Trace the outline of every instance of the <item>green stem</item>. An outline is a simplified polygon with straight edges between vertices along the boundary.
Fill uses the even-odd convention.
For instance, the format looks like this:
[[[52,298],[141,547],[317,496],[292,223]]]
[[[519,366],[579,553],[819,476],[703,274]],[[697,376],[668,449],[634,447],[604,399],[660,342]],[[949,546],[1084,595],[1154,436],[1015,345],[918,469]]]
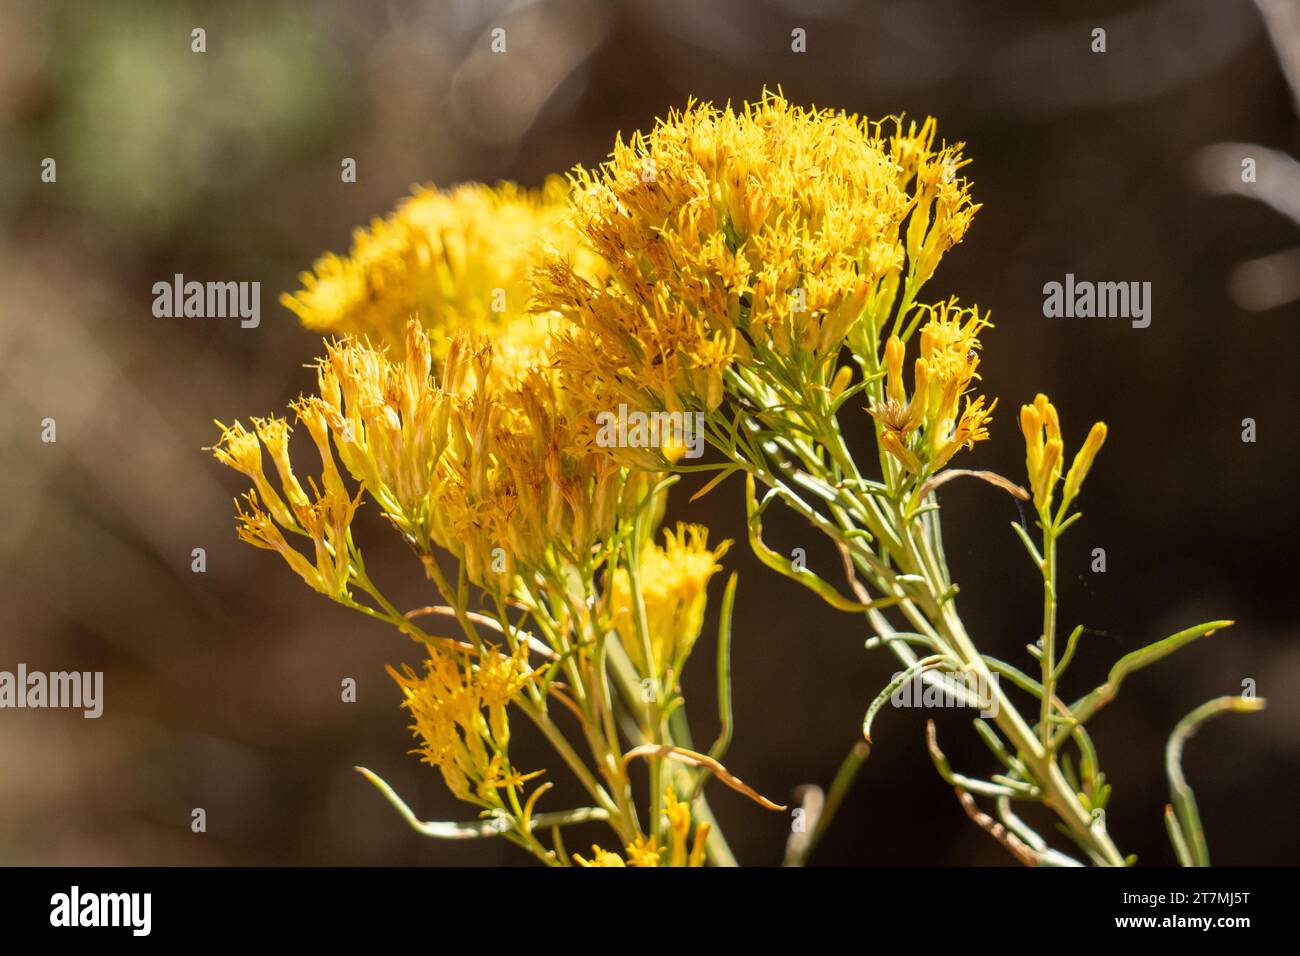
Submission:
[[[1056,674],[1056,651],[1055,647],[1056,627],[1056,536],[1045,510],[1040,519],[1043,530],[1043,562],[1042,566],[1044,601],[1041,655],[1043,693],[1041,702],[1039,728],[1043,748],[1050,752],[1052,733],[1050,719]]]

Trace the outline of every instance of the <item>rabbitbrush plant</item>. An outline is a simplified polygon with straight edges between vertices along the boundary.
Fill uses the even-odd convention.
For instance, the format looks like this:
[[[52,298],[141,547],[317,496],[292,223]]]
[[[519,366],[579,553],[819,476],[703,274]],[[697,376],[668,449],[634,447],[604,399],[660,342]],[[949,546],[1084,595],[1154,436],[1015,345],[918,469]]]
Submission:
[[[1058,633],[1057,542],[1081,516],[1075,506],[1107,434],[1100,422],[1068,451],[1057,410],[1044,394],[1020,408],[1028,487],[990,472],[953,466],[960,453],[987,439],[996,402],[976,392],[987,314],[952,300],[921,300],[943,256],[964,237],[975,213],[960,145],[936,145],[936,126],[798,108],[771,92],[739,110],[692,103],[646,132],[617,140],[608,162],[531,193],[509,186],[419,191],[391,217],[357,233],[349,257],[325,256],[286,303],[310,329],[338,335],[319,364],[319,392],[293,407],[320,452],[324,472],[304,490],[287,461],[288,423],[274,418],[225,429],[215,454],[254,481],[240,513],[242,539],[279,552],[309,585],[345,606],[393,625],[428,650],[425,674],[394,670],[425,761],[438,767],[452,792],[482,811],[473,823],[421,823],[382,780],[370,776],[418,829],[431,836],[503,835],[548,863],[733,863],[702,792],[713,777],[773,808],[719,763],[731,736],[728,652],[735,576],[723,594],[717,703],[723,733],[706,753],[692,746],[679,679],[702,627],[706,587],[721,555],[694,526],[655,538],[672,472],[716,471],[700,495],[738,474],[744,488],[750,546],[763,563],[864,624],[868,646],[891,650],[903,669],[879,694],[864,688],[863,738],[836,776],[826,808],[787,858],[800,864],[823,834],[870,744],[873,718],[903,684],[918,680],[983,709],[973,724],[998,770],[981,777],[954,771],[928,725],[929,754],[969,816],[1026,865],[1131,864],[1104,825],[1111,792],[1086,726],[1133,672],[1232,622],[1205,622],[1121,657],[1104,683],[1074,697],[1065,684],[1083,629]],[[974,477],[1026,503],[1034,522],[1012,527],[1043,583],[1042,623],[1027,671],[987,654],[963,621],[943,547],[939,493],[949,480]],[[374,505],[412,549],[441,604],[400,612],[368,576],[350,526],[361,501]],[[1180,863],[1207,865],[1206,843],[1181,764],[1182,744],[1209,715],[1258,709],[1263,701],[1228,697],[1197,708],[1175,730],[1166,753],[1171,795],[1166,824]],[[511,710],[535,724],[590,797],[589,807],[542,809],[548,785],[509,759]],[[659,446],[605,447],[595,423],[616,408],[672,420],[699,415],[717,463],[686,458],[680,434]],[[773,506],[791,509],[832,541],[844,560],[842,588],[773,551],[762,541],[762,517]],[[623,854],[594,848],[590,861],[564,850],[559,828],[589,819],[609,822]],[[1025,803],[1045,807],[1069,845],[1057,848],[1016,813]],[[647,761],[650,786],[638,801],[627,771],[633,760]],[[855,459],[846,436],[870,437],[869,460]],[[457,637],[438,635],[425,619],[457,625]],[[262,471],[263,449],[274,462],[279,491]]]

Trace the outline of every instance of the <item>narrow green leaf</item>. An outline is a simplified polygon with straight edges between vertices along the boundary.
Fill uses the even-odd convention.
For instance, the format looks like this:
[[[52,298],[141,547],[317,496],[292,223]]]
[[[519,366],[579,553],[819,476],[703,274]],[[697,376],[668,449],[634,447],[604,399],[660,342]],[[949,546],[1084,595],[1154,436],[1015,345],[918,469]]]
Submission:
[[[862,728],[863,737],[868,743],[872,743],[871,726],[876,714],[889,700],[892,694],[906,683],[926,671],[931,670],[942,665],[945,659],[942,655],[933,655],[918,660],[896,675],[886,687],[878,694],[869,707],[864,718]]]
[[[746,474],[746,501],[748,536],[751,549],[757,558],[769,568],[803,585],[813,591],[828,604],[838,610],[854,613],[864,612],[874,607],[883,607],[898,603],[898,597],[881,598],[865,604],[850,600],[841,595],[835,588],[807,568],[795,569],[791,563],[771,549],[762,541],[761,534],[762,526],[760,517],[763,510],[773,499],[769,493],[761,504],[756,500],[753,474]]]
[[[1207,636],[1232,625],[1233,621],[1221,620],[1201,624],[1175,634],[1125,655],[1111,669],[1106,682],[1073,704],[1070,709],[1080,723],[1084,722],[1117,696],[1122,682],[1131,674],[1155,663],[1195,640]]]
[[[1171,801],[1178,829],[1181,833],[1186,851],[1191,862],[1182,864],[1207,868],[1210,864],[1208,849],[1194,794],[1184,775],[1181,763],[1185,742],[1210,718],[1226,712],[1248,713],[1262,710],[1266,703],[1263,699],[1234,696],[1225,696],[1206,702],[1184,717],[1175,727],[1168,740],[1166,748],[1166,770],[1169,781]],[[1175,840],[1175,849],[1182,861],[1182,854]]]
[[[1025,529],[1018,522],[1012,522],[1011,526],[1032,558],[1036,566],[1041,568],[1043,564],[1043,559],[1037,548],[1029,537]]]
[[[503,831],[495,819],[461,822],[434,822],[420,821],[406,803],[382,778],[362,766],[354,768],[375,786],[413,829],[425,836],[440,839],[466,839],[501,836]],[[609,819],[608,812],[599,808],[589,807],[534,815],[531,819],[532,827],[562,826]]]
[[[719,734],[709,751],[709,756],[720,761],[731,743],[733,729],[733,709],[731,687],[731,649],[732,621],[738,577],[734,571],[729,578],[723,596],[720,612],[717,657],[717,701],[720,726]]]

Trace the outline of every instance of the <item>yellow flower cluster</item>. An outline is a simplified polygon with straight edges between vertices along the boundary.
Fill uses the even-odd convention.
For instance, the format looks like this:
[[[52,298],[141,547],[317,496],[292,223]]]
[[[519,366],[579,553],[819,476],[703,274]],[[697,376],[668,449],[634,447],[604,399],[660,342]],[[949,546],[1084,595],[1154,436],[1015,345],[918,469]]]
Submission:
[[[326,255],[300,277],[303,289],[280,300],[312,331],[362,336],[399,354],[406,343],[407,321],[414,316],[432,336],[434,356],[441,362],[457,332],[489,333],[527,312],[531,293],[528,271],[541,242],[573,258],[578,237],[566,226],[564,181],[554,176],[541,190],[530,191],[505,182],[496,187],[470,183],[448,191],[420,187],[386,219],[376,219],[369,228],[355,231],[349,256]]]
[[[223,428],[214,455],[253,483],[239,508],[240,538],[278,553],[312,588],[430,641],[423,673],[393,668],[423,761],[438,767],[453,795],[486,808],[514,808],[527,779],[510,764],[508,705],[529,688],[528,640],[552,657],[565,682],[545,686],[580,716],[602,781],[587,786],[625,845],[621,854],[595,848],[584,866],[702,866],[709,829],[668,786],[661,819],[645,835],[624,803],[629,786],[613,701],[597,678],[614,635],[640,677],[676,681],[703,628],[708,586],[730,541],[710,550],[704,527],[681,524],[652,540],[663,503],[646,497],[684,448],[608,447],[599,412],[713,412],[728,397],[772,415],[775,430],[811,407],[804,432],[825,421],[823,406],[798,406],[806,392],[841,397],[853,371],[835,371],[846,342],[862,370],[882,448],[916,476],[930,475],[986,435],[992,407],[972,392],[985,317],[951,303],[917,309],[916,297],[946,251],[963,238],[974,213],[959,146],[936,145],[935,123],[871,122],[856,115],[791,106],[779,93],[736,109],[692,102],[645,133],[618,140],[607,163],[532,192],[508,184],[418,190],[389,216],[355,232],[348,256],[325,255],[282,302],[310,329],[334,336],[317,365],[317,389],[291,405],[322,459],[322,472],[302,486],[289,464],[290,423],[277,417]],[[352,538],[351,524],[364,493],[417,553],[449,606],[425,610],[456,617],[469,643],[428,637],[374,588]],[[527,626],[537,635],[500,648],[483,643],[479,632],[499,622],[468,610],[468,592],[443,578],[434,549],[450,552],[467,580],[495,597],[501,626]],[[1031,474],[1044,472],[1048,499],[1059,474],[1059,427],[1044,397],[1037,446],[1024,413]],[[1105,434],[1097,425],[1067,478],[1065,499],[1073,498]],[[543,785],[524,806],[519,840],[549,863],[559,858],[532,838],[527,816]],[[921,321],[909,391],[902,366],[915,324]],[[668,727],[648,708],[645,729],[673,743]],[[532,624],[511,625],[504,615],[513,606]]]
[[[509,580],[518,563],[539,563],[552,544],[580,556],[611,530],[614,517],[647,483],[639,474],[630,477],[596,447],[592,400],[583,389],[562,389],[553,361],[552,340],[560,317],[527,311],[532,293],[530,270],[544,248],[583,275],[594,274],[594,257],[581,249],[566,208],[567,184],[553,176],[541,190],[467,184],[448,191],[420,189],[391,215],[356,233],[349,257],[325,256],[302,279],[304,290],[283,299],[309,329],[353,336],[330,346],[319,368],[320,397],[301,400],[296,407],[301,420],[329,423],[343,462],[421,553],[436,543],[464,560],[472,581]],[[441,372],[441,387],[430,379],[430,370]]]
[[[309,479],[310,497],[291,468],[288,452],[289,425],[281,418],[253,419],[254,431],[249,431],[239,422],[223,427],[219,442],[210,450],[218,460],[253,480],[255,490],[247,492],[236,504],[239,540],[279,553],[289,565],[312,588],[335,599],[345,597],[351,577],[351,553],[350,524],[360,503],[360,495],[353,497],[346,491],[329,452],[322,452],[323,468],[321,483]],[[284,531],[310,539],[314,553],[312,560],[287,541]],[[270,455],[278,475],[281,492],[275,491],[263,469],[263,446]]]
[[[474,799],[488,805],[499,803],[496,790],[517,788],[540,773],[520,774],[511,769],[506,754],[510,736],[507,706],[534,675],[527,663],[527,646],[521,642],[515,654],[504,654],[496,647],[486,645],[474,664],[468,654],[440,653],[426,661],[424,675],[418,675],[405,665],[400,672],[389,666],[388,670],[404,694],[403,706],[415,721],[410,728],[421,743],[416,752],[423,761],[438,768],[452,793],[460,799]]]
[[[392,360],[382,351],[354,339],[328,342],[325,355],[317,363],[318,395],[301,397],[293,406],[299,421],[306,425],[323,458],[332,463],[331,440],[344,467],[418,551],[428,552],[439,488],[435,479],[439,463],[450,445],[465,402],[458,393],[466,378],[465,344],[454,341],[445,362],[442,388],[434,379],[429,341],[420,327],[412,321],[407,328],[407,343],[402,360]]]
[[[1022,406],[1020,416],[1021,427],[1026,441],[1026,466],[1035,504],[1040,514],[1044,515],[1050,510],[1055,489],[1063,470],[1064,448],[1057,411],[1046,395],[1039,393],[1032,404]],[[1076,455],[1066,476],[1059,515],[1063,515],[1076,497],[1107,435],[1107,427],[1102,421],[1094,424]]]
[[[434,515],[434,540],[463,561],[472,582],[511,581],[518,565],[532,569],[545,568],[549,554],[580,565],[612,534],[619,519],[632,513],[653,484],[648,474],[627,471],[591,442],[591,422],[559,382],[559,373],[550,366],[547,335],[526,318],[507,326],[494,341],[478,343],[472,362],[474,385],[465,396],[461,414],[455,417],[450,449],[440,464],[437,486],[439,503]]]
[[[701,822],[696,825],[692,839],[691,830],[691,813],[688,805],[679,799],[669,786],[664,793],[664,812],[667,820],[669,841],[667,847],[660,847],[651,837],[641,837],[626,848],[626,860],[617,854],[593,845],[591,860],[574,853],[574,861],[583,867],[700,867],[704,865],[706,845],[710,827],[708,823]]]
[[[678,676],[702,629],[709,580],[720,568],[718,561],[729,548],[729,540],[714,550],[707,548],[707,528],[679,523],[675,531],[666,529],[663,547],[646,540],[639,556],[638,577],[645,614],[648,643],[653,660],[647,663],[635,620],[635,608],[629,572],[621,567],[613,574],[608,593],[612,622],[624,647],[641,675],[658,677],[670,670]]]
[[[798,108],[771,92],[739,111],[695,103],[659,122],[651,132],[617,140],[611,159],[594,172],[578,170],[571,199],[576,227],[609,272],[592,280],[556,254],[543,266],[538,283],[538,307],[557,310],[574,320],[559,354],[578,380],[602,383],[638,408],[651,401],[663,408],[718,407],[724,394],[724,373],[735,362],[757,365],[833,357],[863,316],[875,323],[889,310],[902,284],[909,301],[933,271],[944,251],[961,239],[974,212],[965,180],[955,177],[963,163],[957,147],[934,149],[934,123],[890,131],[855,115]]]
[[[869,411],[879,424],[880,445],[915,475],[929,474],[944,467],[958,450],[988,437],[987,425],[997,400],[986,407],[984,397],[968,398],[979,364],[979,332],[990,323],[974,309],[960,309],[952,302],[931,308],[929,318],[920,331],[919,355],[913,366],[913,390],[909,398],[903,383],[905,345],[899,337],[891,336],[885,346],[886,390],[884,401],[875,403]]]
[[[518,566],[542,568],[551,549],[579,562],[611,534],[618,517],[631,513],[650,486],[649,475],[628,472],[590,443],[588,423],[558,384],[547,354],[548,333],[535,317],[522,317],[503,328],[494,341],[453,338],[443,363],[442,386],[435,381],[429,337],[414,320],[407,325],[404,357],[391,360],[382,349],[353,338],[329,343],[317,370],[319,393],[293,403],[299,422],[307,426],[325,464],[320,501],[310,503],[288,469],[287,425],[277,419],[261,425],[257,433],[228,428],[216,450],[217,458],[250,476],[270,516],[252,498],[243,534],[254,543],[280,551],[301,575],[306,573],[275,527],[315,534],[322,560],[334,558],[338,567],[307,579],[319,590],[338,595],[347,573],[347,526],[358,503],[347,496],[334,456],[418,552],[428,556],[435,544],[462,560],[473,583],[507,588]],[[289,506],[268,482],[261,468],[261,442],[265,442],[281,472]]]

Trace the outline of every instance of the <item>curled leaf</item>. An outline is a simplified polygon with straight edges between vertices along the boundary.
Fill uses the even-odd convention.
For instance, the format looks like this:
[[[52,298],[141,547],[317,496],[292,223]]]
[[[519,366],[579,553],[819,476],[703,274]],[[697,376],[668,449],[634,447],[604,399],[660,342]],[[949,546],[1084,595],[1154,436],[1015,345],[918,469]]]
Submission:
[[[781,811],[788,809],[783,805],[779,805],[765,798],[727,770],[723,765],[713,758],[682,747],[652,744],[645,744],[629,750],[623,757],[624,769],[635,758],[663,757],[681,762],[691,766],[706,769],[726,785],[747,796],[766,809]]]

